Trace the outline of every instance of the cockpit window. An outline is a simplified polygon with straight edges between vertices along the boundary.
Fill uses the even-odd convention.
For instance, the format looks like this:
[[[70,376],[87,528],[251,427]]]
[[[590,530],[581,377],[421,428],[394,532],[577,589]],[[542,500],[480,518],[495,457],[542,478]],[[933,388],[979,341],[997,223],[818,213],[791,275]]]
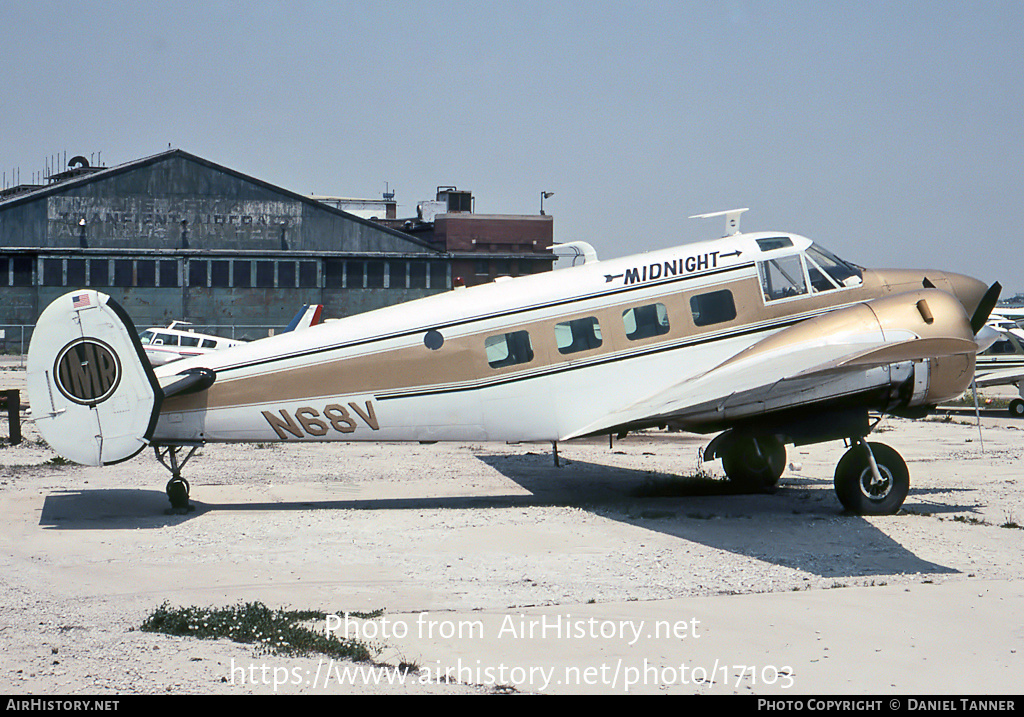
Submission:
[[[858,268],[840,259],[826,249],[817,245],[812,245],[807,249],[808,267],[812,285],[816,291],[820,291],[846,287],[859,286],[862,282],[862,273]]]
[[[773,301],[807,294],[808,290],[800,255],[791,255],[759,263],[764,296],[766,301]]]
[[[792,247],[793,245],[792,239],[788,237],[776,237],[772,238],[756,239],[760,251],[768,251],[776,249]]]
[[[140,333],[140,341],[143,345],[147,345],[151,343],[154,337],[154,332],[147,330]]]

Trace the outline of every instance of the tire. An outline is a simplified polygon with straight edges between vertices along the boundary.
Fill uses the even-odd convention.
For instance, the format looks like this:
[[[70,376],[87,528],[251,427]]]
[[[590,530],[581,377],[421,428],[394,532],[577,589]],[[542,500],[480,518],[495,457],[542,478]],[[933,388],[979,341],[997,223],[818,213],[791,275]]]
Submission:
[[[1024,400],[1018,398],[1012,400],[1009,405],[1009,412],[1012,417],[1019,418],[1024,417]]]
[[[785,468],[786,462],[786,447],[773,436],[765,436],[735,435],[722,450],[722,464],[727,475],[734,484],[747,491],[762,491],[772,487],[777,483]]]
[[[180,477],[171,479],[166,486],[166,491],[173,510],[186,510],[189,506],[189,499],[190,487],[186,479]]]
[[[846,510],[859,515],[889,515],[898,512],[909,492],[909,471],[900,454],[887,445],[879,443],[868,443],[883,481],[881,485],[875,485],[866,450],[862,444],[854,444],[837,464],[834,483],[837,496]]]

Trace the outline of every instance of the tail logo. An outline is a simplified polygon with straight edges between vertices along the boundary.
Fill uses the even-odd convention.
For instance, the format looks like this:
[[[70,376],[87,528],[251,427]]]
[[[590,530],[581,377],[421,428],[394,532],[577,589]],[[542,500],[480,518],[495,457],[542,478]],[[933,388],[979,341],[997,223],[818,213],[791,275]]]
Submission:
[[[70,400],[79,404],[93,406],[107,400],[117,388],[121,374],[121,367],[117,356],[109,346],[95,339],[83,338],[71,342],[61,350],[54,365],[55,382],[61,393]]]

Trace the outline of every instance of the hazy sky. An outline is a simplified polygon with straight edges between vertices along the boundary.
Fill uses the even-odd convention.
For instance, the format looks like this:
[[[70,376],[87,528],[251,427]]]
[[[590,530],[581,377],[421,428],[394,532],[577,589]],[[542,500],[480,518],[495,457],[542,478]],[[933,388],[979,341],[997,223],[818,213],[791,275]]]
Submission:
[[[1,4],[0,170],[28,182],[52,154],[101,154],[108,166],[164,151],[170,145],[301,193],[379,197],[387,183],[397,194],[400,215],[409,215],[442,184],[473,191],[479,213],[537,213],[542,190],[554,191],[544,210],[555,217],[556,241],[587,240],[606,258],[721,235],[723,221],[686,219],[690,214],[748,206],[742,228],[801,232],[864,266],[939,267],[1002,282],[1011,293],[1024,288],[1024,179],[1024,1],[924,2],[679,0],[668,2],[404,2],[95,2],[3,0]]]

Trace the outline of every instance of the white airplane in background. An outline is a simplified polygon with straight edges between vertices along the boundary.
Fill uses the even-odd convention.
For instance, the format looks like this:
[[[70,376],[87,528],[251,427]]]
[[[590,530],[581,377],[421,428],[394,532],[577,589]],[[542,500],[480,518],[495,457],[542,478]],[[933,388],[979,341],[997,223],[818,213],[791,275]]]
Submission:
[[[778,481],[786,462],[786,446],[842,440],[851,444],[835,470],[835,489],[843,506],[859,515],[897,512],[909,491],[909,472],[900,454],[886,445],[865,440],[873,428],[871,413],[919,417],[971,385],[977,352],[986,347],[991,330],[983,328],[1001,289],[965,276],[938,271],[864,269],[844,261],[803,236],[782,232],[738,233],[739,209],[705,216],[727,216],[727,237],[452,291],[152,368],[129,318],[117,304],[95,290],[74,291],[54,301],[40,316],[28,353],[27,382],[33,414],[43,438],[63,457],[87,465],[118,463],[150,446],[172,475],[166,489],[174,510],[188,510],[189,487],[180,470],[200,445],[213,442],[422,441],[558,441],[662,426],[699,433],[722,432],[704,449],[705,460],[720,459],[730,480],[757,491]]]
[[[147,357],[152,365],[159,366],[184,358],[192,357],[246,343],[246,341],[226,338],[220,336],[200,333],[185,329],[178,329],[177,326],[188,326],[188,322],[174,321],[167,327],[150,327],[139,334],[140,340]],[[303,305],[282,333],[315,325],[321,322],[323,304]]]
[[[1000,314],[991,316],[988,325],[999,331],[999,336],[991,345],[977,356],[976,363],[975,384],[979,388],[1003,385],[1013,385],[1018,389],[1019,397],[1011,400],[1008,409],[1011,416],[1024,418],[1024,330],[1020,326],[1021,319],[1016,319]]]

